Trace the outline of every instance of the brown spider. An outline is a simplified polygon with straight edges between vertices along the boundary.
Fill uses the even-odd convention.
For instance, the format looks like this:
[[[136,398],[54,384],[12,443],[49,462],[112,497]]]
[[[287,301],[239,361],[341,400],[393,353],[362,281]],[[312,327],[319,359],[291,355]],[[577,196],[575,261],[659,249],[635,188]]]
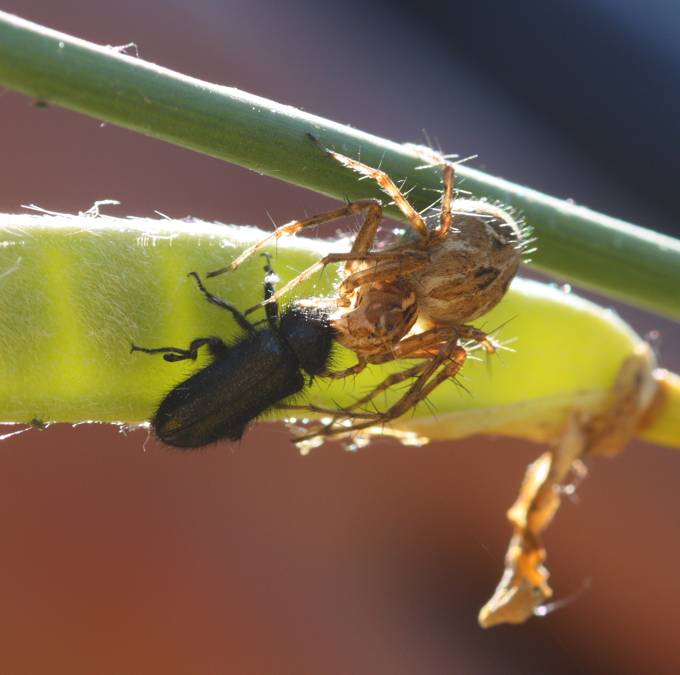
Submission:
[[[332,319],[338,341],[357,355],[357,364],[346,369],[321,373],[324,377],[339,378],[358,373],[369,364],[378,364],[400,359],[422,359],[416,365],[389,376],[366,396],[345,409],[329,410],[313,406],[302,406],[315,412],[332,414],[332,422],[295,439],[296,442],[316,437],[346,434],[387,422],[402,415],[423,400],[439,385],[459,372],[468,356],[460,340],[474,340],[488,352],[496,350],[485,333],[467,323],[487,312],[501,300],[518,269],[524,244],[521,229],[506,211],[485,201],[453,198],[454,167],[437,154],[435,161],[442,168],[443,186],[440,209],[425,215],[417,212],[391,178],[384,172],[330,150],[323,149],[331,158],[359,174],[376,181],[402,212],[410,224],[410,231],[400,242],[374,251],[376,234],[382,218],[382,205],[378,200],[366,199],[349,203],[338,209],[283,225],[244,252],[226,267],[207,274],[212,277],[237,268],[250,256],[272,241],[303,229],[353,214],[366,213],[349,253],[330,253],[305,270],[270,297],[265,303],[273,302],[330,263],[345,262],[345,274],[333,303],[337,309]],[[414,380],[404,395],[384,412],[361,412],[357,410],[372,400],[381,392],[407,379]],[[337,423],[352,418],[351,425]]]

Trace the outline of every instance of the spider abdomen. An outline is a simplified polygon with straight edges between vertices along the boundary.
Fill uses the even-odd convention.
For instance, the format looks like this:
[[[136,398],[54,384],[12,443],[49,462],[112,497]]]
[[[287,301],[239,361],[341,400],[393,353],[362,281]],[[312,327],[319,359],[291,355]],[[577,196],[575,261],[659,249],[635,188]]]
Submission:
[[[485,202],[468,200],[456,200],[453,204],[454,216],[452,229],[442,241],[434,239],[428,248],[429,263],[409,275],[417,298],[419,321],[423,324],[465,324],[489,311],[501,300],[521,261],[521,229],[507,212],[500,208]]]

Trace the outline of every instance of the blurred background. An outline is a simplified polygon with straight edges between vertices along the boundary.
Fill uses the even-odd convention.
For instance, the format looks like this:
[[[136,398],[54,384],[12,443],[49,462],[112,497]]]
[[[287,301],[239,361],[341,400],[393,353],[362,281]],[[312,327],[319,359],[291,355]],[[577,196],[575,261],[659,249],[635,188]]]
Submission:
[[[573,598],[559,611],[521,626],[479,630],[475,616],[498,582],[510,530],[503,514],[513,501],[526,466],[543,448],[496,437],[410,449],[385,440],[354,454],[332,444],[301,458],[279,425],[259,425],[240,442],[193,453],[170,451],[137,432],[124,436],[111,427],[32,431],[0,445],[0,671],[18,675],[51,673],[375,674],[680,672],[676,625],[680,586],[680,517],[677,510],[678,453],[636,442],[615,460],[594,460],[575,500],[564,504],[547,535],[548,562],[558,599]],[[680,5],[672,0],[585,0],[386,3],[228,0],[4,0],[3,10],[104,45],[137,44],[140,57],[200,78],[237,87],[399,141],[432,142],[448,152],[479,155],[473,166],[647,227],[678,236]],[[190,216],[227,222],[268,225],[329,207],[330,201],[295,187],[56,108],[38,109],[23,95],[0,93],[3,169],[0,210],[11,213],[32,202],[54,211],[77,212],[106,197],[121,200],[116,214]],[[614,306],[642,335],[655,330],[661,364],[680,372],[679,325],[626,306]]]

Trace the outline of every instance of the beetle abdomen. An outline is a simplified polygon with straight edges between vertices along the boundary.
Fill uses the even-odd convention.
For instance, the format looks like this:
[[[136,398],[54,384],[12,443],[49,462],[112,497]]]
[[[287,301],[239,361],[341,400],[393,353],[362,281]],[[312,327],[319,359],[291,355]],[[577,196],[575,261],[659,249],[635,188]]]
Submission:
[[[204,446],[222,439],[239,440],[249,423],[277,402],[302,390],[305,382],[294,354],[272,331],[264,330],[249,340],[236,344],[212,363],[175,387],[161,403],[152,421],[152,426],[159,439],[171,446],[188,448]]]

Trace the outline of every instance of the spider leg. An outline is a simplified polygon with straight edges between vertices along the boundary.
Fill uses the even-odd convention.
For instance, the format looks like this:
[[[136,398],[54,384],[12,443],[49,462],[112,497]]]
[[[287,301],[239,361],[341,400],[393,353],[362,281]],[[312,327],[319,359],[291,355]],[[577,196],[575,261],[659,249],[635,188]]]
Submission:
[[[427,361],[421,361],[416,365],[401,371],[389,375],[378,385],[373,388],[367,395],[356,401],[351,406],[342,409],[343,413],[359,408],[372,400],[384,391],[410,378],[415,377],[421,373],[427,365]],[[374,414],[372,416],[374,420],[379,414]]]
[[[454,167],[449,163],[444,161],[442,165],[443,189],[441,201],[440,220],[440,225],[436,235],[438,239],[443,240],[448,236],[452,222],[452,212],[451,205],[453,197],[454,179]]]
[[[366,236],[367,240],[371,231],[375,233],[382,217],[382,206],[379,200],[373,199],[366,199],[348,203],[343,207],[300,220],[295,220],[279,227],[258,242],[247,249],[227,266],[207,273],[207,277],[213,277],[237,268],[248,258],[267,244],[284,236],[291,235],[305,228],[315,226],[354,214],[366,212],[366,216],[362,228],[366,228],[368,233]]]
[[[412,227],[424,241],[429,238],[429,232],[425,220],[413,207],[391,178],[383,171],[370,166],[324,147],[319,144],[322,150],[337,162],[359,174],[375,181],[378,185],[394,202],[408,220]],[[317,139],[310,135],[311,139],[318,144]]]
[[[401,416],[414,407],[445,381],[455,376],[460,370],[464,364],[467,354],[464,348],[457,344],[458,336],[456,335],[445,343],[434,358],[419,364],[421,371],[416,380],[402,397],[386,411],[382,413],[377,413],[370,419],[347,426],[338,424],[335,420],[322,428],[295,438],[293,442],[298,442],[319,436],[331,437],[350,433],[388,422]],[[415,366],[407,371],[412,371],[418,366]],[[408,379],[408,375],[403,378]]]
[[[375,355],[370,358],[370,363],[375,364],[385,363],[394,360],[409,358],[417,358],[424,357],[431,358],[437,356],[441,348],[454,336],[458,337],[458,333],[453,329],[449,327],[437,327],[411,336],[403,339],[393,346],[391,350],[382,354]]]
[[[485,332],[472,326],[464,325],[454,327],[456,331],[461,338],[476,341],[488,354],[496,353],[497,349],[496,347]]]
[[[418,376],[405,395],[389,408],[386,412],[379,415],[380,420],[384,422],[400,416],[409,409],[413,407],[443,381],[457,373],[464,363],[467,355],[465,349],[458,345],[458,335],[454,334],[448,341],[441,345],[438,352],[434,357],[401,372],[405,374],[401,379],[396,379],[396,383],[410,377]],[[450,373],[442,379],[438,379],[443,373]],[[447,364],[433,377],[442,364]],[[382,384],[377,386],[382,392],[385,388]],[[438,383],[433,386],[430,382],[431,378]],[[367,400],[373,398],[369,393]]]
[[[441,201],[440,218],[440,223],[439,227],[435,233],[435,237],[440,240],[445,239],[448,235],[452,225],[452,206],[454,187],[455,174],[454,165],[448,161],[447,157],[434,149],[421,146],[416,146],[409,144],[426,163],[427,166],[440,166],[442,171],[442,181],[443,185]]]
[[[302,272],[264,300],[263,302],[248,309],[244,314],[249,314],[260,306],[276,302],[284,295],[301,283],[305,281],[329,264],[350,261],[372,262],[391,261],[398,259],[394,264],[404,269],[404,252],[387,250],[382,251],[361,253],[333,253],[325,256]],[[340,300],[346,295],[341,285]],[[420,252],[415,252],[413,258],[422,257]]]
[[[357,271],[343,279],[340,288],[340,298],[348,298],[356,288],[368,283],[390,283],[403,278],[427,264],[427,253],[422,250],[405,250],[400,248],[393,251],[389,250],[372,253],[365,261],[380,263]]]
[[[323,426],[321,430],[304,437],[308,438],[317,435],[333,435],[331,430],[335,428],[340,420],[355,419],[368,419],[373,425],[382,414],[374,412],[357,411],[356,409],[372,400],[383,391],[409,378],[416,376],[427,366],[427,362],[423,361],[412,367],[400,372],[392,374],[386,378],[367,395],[347,407],[336,409],[328,409],[312,405],[290,406],[293,408],[306,410],[318,413],[324,413],[332,416],[331,422]]]
[[[423,332],[404,338],[395,345],[390,352],[379,355],[372,356],[368,362],[375,364],[383,363],[393,360],[407,358],[435,357],[441,347],[445,343],[455,334],[459,338],[476,341],[489,353],[496,353],[496,348],[490,340],[485,332],[472,326],[464,325],[443,325],[439,324]]]
[[[337,418],[338,414],[338,409],[327,408],[311,404],[293,404],[289,405],[281,404],[272,407],[282,410],[297,410],[329,415]],[[363,418],[365,419],[374,417],[374,413],[347,411],[342,417]]]
[[[368,363],[366,360],[360,358],[356,364],[352,366],[339,371],[327,371],[319,374],[320,377],[325,377],[333,379],[340,379],[357,374],[364,370]]]

